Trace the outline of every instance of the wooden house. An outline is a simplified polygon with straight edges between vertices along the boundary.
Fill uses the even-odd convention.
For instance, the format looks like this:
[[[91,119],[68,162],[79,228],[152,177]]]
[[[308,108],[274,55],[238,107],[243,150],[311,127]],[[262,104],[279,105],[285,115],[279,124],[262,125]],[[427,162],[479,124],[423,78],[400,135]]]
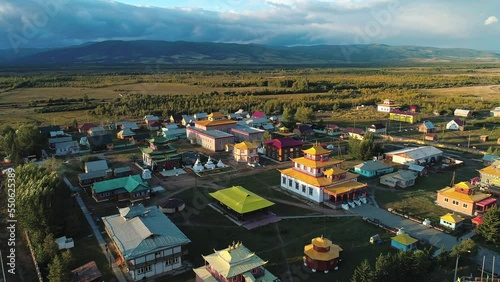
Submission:
[[[424,133],[432,133],[436,131],[436,129],[433,123],[429,121],[424,121],[423,123],[418,126],[418,131]]]
[[[233,148],[233,156],[234,160],[238,162],[251,163],[258,163],[259,161],[259,156],[257,150],[257,146],[256,146],[252,143],[248,141],[243,141],[243,142],[235,144]]]
[[[292,138],[286,137],[264,141],[265,155],[270,158],[281,162],[286,161],[292,158],[297,158],[302,156],[302,151],[301,149],[304,143],[304,142],[296,140]]]
[[[143,181],[140,175],[133,175],[129,176],[111,179],[93,183],[92,188],[92,196],[97,202],[108,201],[129,201],[133,202],[150,198],[150,188],[148,183]]]

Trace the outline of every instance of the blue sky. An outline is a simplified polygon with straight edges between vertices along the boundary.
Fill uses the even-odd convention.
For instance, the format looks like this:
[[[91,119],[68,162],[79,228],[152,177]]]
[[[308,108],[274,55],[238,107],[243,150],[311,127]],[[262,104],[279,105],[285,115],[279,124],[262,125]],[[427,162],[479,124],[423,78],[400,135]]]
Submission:
[[[76,0],[1,0],[0,5],[0,49],[16,48],[57,47],[80,44],[91,41],[114,40],[175,40],[247,43],[278,45],[351,44],[369,44],[410,45],[469,48],[500,51],[500,1],[494,0],[286,0]]]

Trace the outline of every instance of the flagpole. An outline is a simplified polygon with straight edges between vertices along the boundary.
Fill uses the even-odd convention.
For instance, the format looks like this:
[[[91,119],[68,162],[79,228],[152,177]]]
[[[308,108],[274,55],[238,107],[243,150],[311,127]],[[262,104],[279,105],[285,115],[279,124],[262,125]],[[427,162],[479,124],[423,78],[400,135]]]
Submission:
[[[494,281],[494,276],[495,272],[494,274],[495,262],[495,256],[493,256],[492,269],[492,281]]]
[[[483,260],[481,272],[481,282],[483,278],[484,269],[485,261],[485,256],[483,256]]]

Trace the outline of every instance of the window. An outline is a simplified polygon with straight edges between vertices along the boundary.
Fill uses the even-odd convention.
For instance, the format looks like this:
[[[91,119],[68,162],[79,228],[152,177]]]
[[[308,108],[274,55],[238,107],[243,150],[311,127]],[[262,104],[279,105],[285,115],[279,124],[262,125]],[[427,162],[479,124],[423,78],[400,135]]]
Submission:
[[[162,252],[160,251],[158,252],[157,253],[156,251],[155,256],[158,257],[162,255]]]
[[[141,274],[146,272],[150,272],[152,270],[152,266],[150,265],[146,265],[148,266],[141,267],[137,269],[138,274]]]
[[[298,190],[299,188],[299,183],[297,182],[295,182],[295,189]]]
[[[165,261],[165,265],[168,266],[172,264],[172,259],[170,258]]]
[[[289,179],[289,181],[288,186],[292,187],[292,179]]]
[[[302,185],[302,192],[305,193],[306,192],[306,188],[305,185]]]
[[[459,205],[459,202],[454,200],[451,202],[455,205]]]
[[[449,201],[448,198],[444,198],[444,202],[448,202]]]
[[[463,204],[463,208],[467,208],[468,205],[465,203]]]
[[[174,259],[174,263],[179,263],[180,261],[180,257],[175,257]]]
[[[286,177],[282,177],[282,183],[285,184],[286,184]]]
[[[313,190],[310,186],[309,188],[309,195],[312,196],[313,194]]]

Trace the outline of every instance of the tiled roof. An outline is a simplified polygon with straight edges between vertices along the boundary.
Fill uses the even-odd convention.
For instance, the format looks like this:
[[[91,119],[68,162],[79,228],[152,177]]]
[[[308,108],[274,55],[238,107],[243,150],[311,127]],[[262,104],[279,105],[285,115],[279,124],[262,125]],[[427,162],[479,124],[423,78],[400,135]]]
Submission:
[[[405,154],[414,159],[421,159],[440,154],[442,154],[442,151],[434,147],[430,146],[424,146],[420,147],[406,148],[386,153],[384,154],[388,155],[400,155]]]
[[[325,187],[335,185],[337,181],[331,181],[322,176],[320,177],[315,177],[302,172],[296,170],[292,168],[281,170],[280,171],[281,173],[290,177],[301,181],[309,184],[316,187]],[[357,177],[357,175],[350,173],[346,173],[346,178],[342,179],[342,181],[347,181],[353,179]]]
[[[305,255],[314,260],[323,261],[328,261],[340,257],[340,252],[344,250],[337,245],[333,244],[330,240],[322,237],[319,237],[312,239],[312,243],[304,247],[304,251]],[[314,245],[321,248],[325,248],[329,247],[329,252],[319,252],[314,249]]]
[[[127,219],[118,214],[104,217],[102,219],[112,239],[124,257],[129,260],[146,255],[155,251],[170,248],[187,244],[191,242],[177,227],[175,224],[156,207],[143,207],[141,203],[140,205],[131,207],[132,211],[126,212],[131,216]],[[134,212],[133,209],[140,209],[140,212]]]

